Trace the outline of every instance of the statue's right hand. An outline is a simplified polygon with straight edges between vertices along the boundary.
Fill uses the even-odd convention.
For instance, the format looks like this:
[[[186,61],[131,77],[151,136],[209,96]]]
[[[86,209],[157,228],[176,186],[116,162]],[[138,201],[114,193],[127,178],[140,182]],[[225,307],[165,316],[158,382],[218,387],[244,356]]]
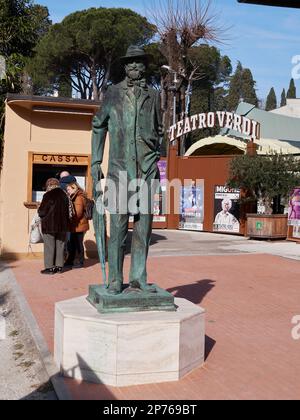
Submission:
[[[99,118],[95,115],[93,118],[92,123],[93,128],[97,129],[100,128],[101,125],[100,122]]]

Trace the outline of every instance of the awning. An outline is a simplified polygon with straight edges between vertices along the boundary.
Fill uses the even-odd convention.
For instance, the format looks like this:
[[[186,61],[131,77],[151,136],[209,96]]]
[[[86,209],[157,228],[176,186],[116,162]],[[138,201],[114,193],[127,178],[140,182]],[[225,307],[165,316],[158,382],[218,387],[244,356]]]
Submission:
[[[195,156],[203,154],[200,149],[205,148],[207,151],[207,146],[211,146],[214,151],[219,151],[219,153],[212,153],[215,154],[229,154],[231,153],[223,153],[221,145],[226,145],[235,148],[244,153],[246,153],[247,147],[247,142],[243,140],[227,136],[218,135],[214,137],[208,137],[200,140],[193,144],[188,150],[185,155],[186,157],[191,156]],[[265,139],[263,138],[254,142],[258,145],[257,154],[264,155],[273,153],[292,154],[300,154],[300,148],[295,145],[288,142],[272,139]],[[232,154],[239,154],[238,152]],[[216,147],[218,145],[221,147]]]

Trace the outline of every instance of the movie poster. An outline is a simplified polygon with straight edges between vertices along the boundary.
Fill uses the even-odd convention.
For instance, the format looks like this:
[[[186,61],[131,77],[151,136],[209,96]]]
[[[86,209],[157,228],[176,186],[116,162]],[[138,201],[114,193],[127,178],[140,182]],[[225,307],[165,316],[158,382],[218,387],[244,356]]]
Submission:
[[[203,231],[204,215],[204,180],[198,180],[197,185],[195,181],[188,187],[182,187],[181,193],[180,212],[180,218],[179,229],[186,230]]]
[[[240,189],[232,189],[225,186],[215,186],[214,211],[214,223],[213,228],[214,232],[235,233],[240,233],[240,224],[239,220],[240,216],[240,208],[239,204],[240,194]]]
[[[293,226],[293,232],[292,237],[296,239],[300,239],[300,226]]]
[[[161,160],[158,162],[158,166],[160,173],[160,192],[154,195],[153,210],[153,222],[165,223],[166,221],[165,209],[164,207],[166,204],[167,182],[166,184],[167,176],[167,160]],[[129,222],[132,223],[134,222],[134,216],[129,216]]]
[[[290,197],[288,213],[288,224],[295,227],[300,226],[300,187],[296,187]],[[296,237],[298,236],[293,236]]]
[[[162,207],[165,205],[166,201],[166,191],[167,169],[167,161],[165,160],[161,160],[158,162],[158,166],[160,173],[160,180],[161,190],[159,194],[155,194],[154,199],[154,217],[153,221],[162,223],[166,222],[165,209]]]

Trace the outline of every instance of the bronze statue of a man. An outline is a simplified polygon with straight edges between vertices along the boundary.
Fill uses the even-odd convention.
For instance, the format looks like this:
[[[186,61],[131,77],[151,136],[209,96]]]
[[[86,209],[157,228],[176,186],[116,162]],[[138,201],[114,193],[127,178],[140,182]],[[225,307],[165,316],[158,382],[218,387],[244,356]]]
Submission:
[[[152,229],[153,215],[152,202],[154,181],[159,181],[159,172],[157,163],[160,158],[160,147],[162,135],[160,100],[160,93],[147,85],[145,76],[149,57],[145,53],[144,49],[137,46],[130,46],[121,61],[125,64],[126,78],[120,84],[109,86],[102,104],[93,121],[92,154],[92,174],[95,186],[99,182],[105,142],[108,131],[110,144],[109,163],[107,181],[115,183],[115,201],[116,205],[113,211],[109,210],[111,214],[110,229],[110,237],[108,247],[109,282],[108,289],[109,293],[116,295],[122,293],[123,278],[123,267],[128,229],[129,216],[134,215],[134,224],[131,251],[131,267],[129,279],[130,287],[140,289],[144,291],[153,292],[155,288],[147,284],[147,276],[146,265]]]

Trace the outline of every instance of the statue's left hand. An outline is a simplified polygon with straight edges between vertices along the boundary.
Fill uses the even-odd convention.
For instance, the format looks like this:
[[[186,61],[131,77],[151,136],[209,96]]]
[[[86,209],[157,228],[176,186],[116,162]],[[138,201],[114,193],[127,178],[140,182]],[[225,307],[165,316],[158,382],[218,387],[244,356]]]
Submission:
[[[102,172],[101,171],[101,166],[98,164],[94,164],[91,169],[91,173],[94,184],[97,184],[101,179]]]

